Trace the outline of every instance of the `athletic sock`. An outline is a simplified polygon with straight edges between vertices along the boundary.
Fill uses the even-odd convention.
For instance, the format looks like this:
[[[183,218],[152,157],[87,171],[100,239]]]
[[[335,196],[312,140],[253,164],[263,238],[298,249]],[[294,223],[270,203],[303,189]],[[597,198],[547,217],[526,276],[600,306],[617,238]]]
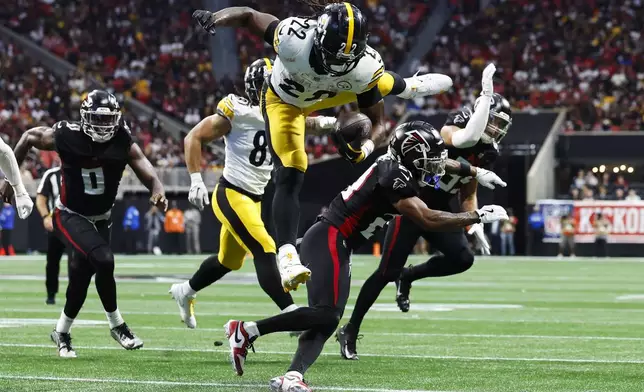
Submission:
[[[444,255],[440,254],[430,258],[427,262],[403,269],[402,278],[411,282],[428,277],[439,277],[451,275],[455,273],[455,270],[460,270],[458,263],[450,263]]]
[[[243,322],[243,327],[249,335],[250,339],[261,336],[259,331],[256,323],[254,322]]]
[[[281,313],[286,313],[291,312],[299,308],[298,307],[298,306],[294,304],[292,304],[281,310]]]
[[[363,320],[366,314],[377,299],[382,291],[387,286],[388,280],[378,271],[376,271],[366,280],[361,289],[355,304],[355,306],[350,319],[350,323],[356,328],[356,331],[360,329]]]
[[[205,259],[189,281],[189,286],[192,291],[197,292],[219,280],[231,270],[220,263],[216,254],[211,256]],[[187,294],[187,291],[183,292]]]
[[[390,91],[389,95],[398,95],[404,92],[407,86],[405,79],[401,76],[395,72],[387,71],[386,74],[390,74],[393,79],[393,86]]]
[[[116,311],[110,312],[106,312],[106,315],[109,323],[110,329],[112,329],[124,323],[124,321],[118,309],[114,310]]]
[[[282,167],[277,170],[275,178],[276,189],[273,200],[273,215],[275,224],[276,238],[279,246],[296,243],[299,220],[300,210],[299,194],[304,180],[305,173],[297,169],[289,167]]]
[[[56,332],[63,333],[69,333],[71,329],[74,319],[67,316],[63,310],[57,322],[55,329]]]
[[[196,291],[191,287],[190,282],[191,281],[187,281],[182,284],[181,285],[182,291],[185,296],[192,296],[196,295]]]
[[[307,307],[299,307],[292,311],[260,320],[256,322],[258,330],[261,336],[277,332],[304,331],[328,323],[327,315],[318,309]]]

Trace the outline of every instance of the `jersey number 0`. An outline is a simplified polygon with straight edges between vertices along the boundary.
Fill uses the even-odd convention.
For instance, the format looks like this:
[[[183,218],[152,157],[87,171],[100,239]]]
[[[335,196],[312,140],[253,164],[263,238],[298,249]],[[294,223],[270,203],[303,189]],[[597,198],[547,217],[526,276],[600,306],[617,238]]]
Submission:
[[[81,169],[84,187],[84,193],[90,195],[100,195],[104,193],[105,189],[104,177],[103,170],[100,166],[96,168],[87,169],[85,168]]]

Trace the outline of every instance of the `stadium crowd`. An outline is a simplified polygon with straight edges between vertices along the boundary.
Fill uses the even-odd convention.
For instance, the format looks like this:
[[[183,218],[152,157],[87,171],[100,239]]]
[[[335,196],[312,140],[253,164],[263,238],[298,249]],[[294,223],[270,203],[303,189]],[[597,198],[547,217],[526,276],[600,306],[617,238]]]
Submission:
[[[631,187],[624,174],[612,174],[608,172],[602,172],[594,173],[593,170],[586,170],[580,169],[572,180],[567,197],[573,200],[625,200],[632,201],[641,200],[636,187]]]

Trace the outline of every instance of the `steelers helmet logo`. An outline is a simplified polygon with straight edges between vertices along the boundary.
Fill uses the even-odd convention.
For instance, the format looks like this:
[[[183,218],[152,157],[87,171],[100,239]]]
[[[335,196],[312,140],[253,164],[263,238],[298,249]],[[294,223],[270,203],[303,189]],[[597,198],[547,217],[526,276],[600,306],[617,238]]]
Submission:
[[[350,90],[352,87],[351,83],[350,83],[347,81],[340,81],[337,83],[337,87],[340,89],[345,90]]]

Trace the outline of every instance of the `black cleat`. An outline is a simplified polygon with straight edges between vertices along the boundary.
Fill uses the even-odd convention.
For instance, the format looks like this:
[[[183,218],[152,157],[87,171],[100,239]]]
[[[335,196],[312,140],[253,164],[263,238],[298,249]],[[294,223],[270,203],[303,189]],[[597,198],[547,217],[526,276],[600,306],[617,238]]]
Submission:
[[[61,333],[54,330],[50,335],[51,340],[55,343],[58,349],[58,356],[65,358],[76,358],[77,356],[74,350],[71,345],[71,335],[68,333]]]
[[[356,344],[357,340],[363,336],[357,334],[354,327],[350,323],[339,328],[336,334],[336,339],[340,345],[340,353],[342,357],[347,360],[358,360],[359,358],[357,353]]]
[[[134,334],[127,325],[128,324],[124,323],[120,325],[111,329],[111,335],[121,346],[127,350],[135,350],[143,347],[143,341]]]
[[[48,305],[55,305],[56,303],[55,299],[55,295],[48,295],[48,296],[45,303]]]
[[[402,278],[402,273],[399,278],[395,281],[396,287],[396,302],[399,308],[403,312],[408,312],[410,308],[410,302],[409,295],[411,287],[411,282]]]

